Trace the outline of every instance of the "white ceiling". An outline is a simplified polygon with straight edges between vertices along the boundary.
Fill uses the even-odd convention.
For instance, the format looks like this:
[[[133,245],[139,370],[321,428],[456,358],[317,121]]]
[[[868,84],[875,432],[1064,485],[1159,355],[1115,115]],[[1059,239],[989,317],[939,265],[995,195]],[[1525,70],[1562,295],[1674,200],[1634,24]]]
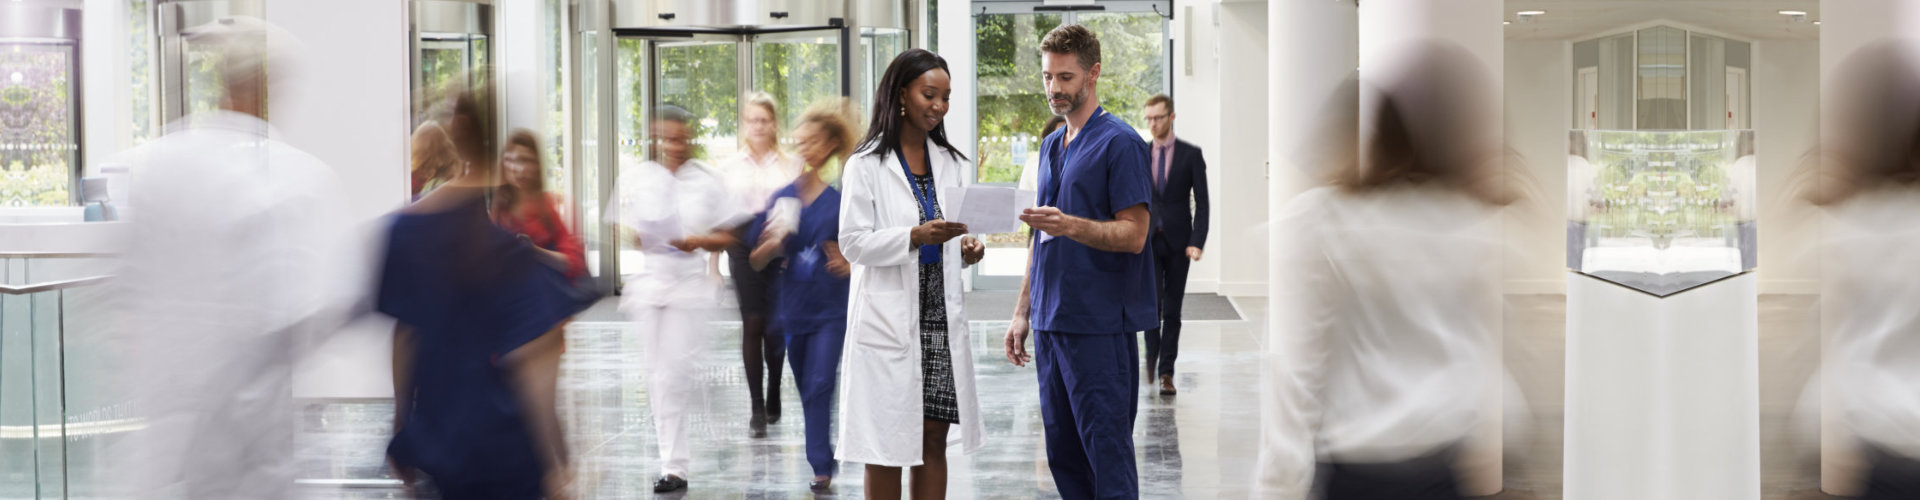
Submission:
[[[1817,40],[1820,26],[1812,23],[1819,19],[1819,0],[1505,0],[1505,20],[1513,22],[1505,26],[1506,38],[1510,40],[1577,40],[1657,20],[1673,21],[1736,37],[1759,40]],[[1808,12],[1807,22],[1793,23],[1788,16],[1777,13],[1781,10],[1799,10]],[[1528,22],[1520,22],[1514,13],[1525,10],[1545,10],[1548,14],[1534,17]]]

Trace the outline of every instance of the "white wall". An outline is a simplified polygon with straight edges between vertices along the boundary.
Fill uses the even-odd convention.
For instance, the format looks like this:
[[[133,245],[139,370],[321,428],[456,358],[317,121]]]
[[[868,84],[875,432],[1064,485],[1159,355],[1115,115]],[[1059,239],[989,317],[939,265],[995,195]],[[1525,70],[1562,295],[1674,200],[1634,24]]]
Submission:
[[[1215,91],[1219,86],[1220,13],[1214,6],[1217,2],[1206,0],[1176,0],[1174,9],[1177,14],[1169,33],[1175,41],[1172,73],[1176,111],[1175,132],[1177,137],[1200,148],[1209,164],[1209,190],[1213,223],[1202,260],[1193,264],[1189,272],[1187,293],[1218,293],[1223,257],[1231,252],[1220,245],[1222,232],[1218,223],[1228,203],[1233,201],[1222,196],[1222,172],[1220,131],[1222,119],[1220,94]],[[1190,75],[1186,69],[1190,63],[1193,69]]]
[[[1507,147],[1517,154],[1520,165],[1508,165],[1529,175],[1533,184],[1528,200],[1507,208],[1506,229],[1507,254],[1505,260],[1506,292],[1512,294],[1564,294],[1565,278],[1565,218],[1564,213],[1567,134],[1570,125],[1572,85],[1568,45],[1562,41],[1514,41],[1505,43],[1505,134]]]
[[[83,99],[81,142],[83,176],[99,175],[99,164],[131,146],[132,124],[130,73],[130,46],[127,21],[130,6],[126,0],[86,0],[82,5],[80,89]]]
[[[1818,213],[1809,204],[1794,199],[1791,193],[1791,176],[1802,167],[1802,158],[1819,144],[1819,133],[1820,45],[1819,41],[1763,41],[1755,43],[1751,95],[1758,167],[1759,227],[1759,251],[1757,269],[1761,294],[1818,294],[1819,264],[1813,245],[1819,238]]]
[[[1221,114],[1217,131],[1219,146],[1208,151],[1210,181],[1213,185],[1213,217],[1208,258],[1219,260],[1220,294],[1234,296],[1267,296],[1267,250],[1267,117],[1258,110],[1267,110],[1268,90],[1267,3],[1222,3],[1220,9],[1218,79],[1213,103],[1204,103]]]
[[[1505,130],[1508,147],[1515,151],[1535,184],[1530,201],[1508,208],[1507,293],[1565,293],[1564,222],[1566,133],[1570,126],[1572,81],[1567,41],[1510,41],[1505,44]],[[1813,211],[1788,195],[1790,174],[1799,167],[1800,158],[1817,144],[1819,73],[1819,42],[1762,40],[1755,43],[1752,94],[1759,166],[1760,242],[1758,274],[1761,294],[1817,292],[1818,262],[1807,245],[1818,238]]]
[[[501,129],[502,137],[519,127],[532,130],[544,138],[542,127],[547,120],[543,110],[548,90],[544,88],[542,51],[545,47],[544,10],[542,0],[518,0],[497,3],[498,15],[495,28],[497,32],[495,49],[499,57],[494,71],[501,84],[498,93],[504,100],[504,115]]]
[[[299,0],[268,0],[265,17],[307,44],[292,82],[271,92],[272,120],[286,142],[319,158],[337,171],[348,191],[351,216],[368,222],[401,206],[406,197],[406,140],[409,134],[409,87],[405,3],[388,0],[340,0],[322,3]],[[309,356],[295,372],[295,397],[390,397],[390,321],[367,321],[347,328]]]

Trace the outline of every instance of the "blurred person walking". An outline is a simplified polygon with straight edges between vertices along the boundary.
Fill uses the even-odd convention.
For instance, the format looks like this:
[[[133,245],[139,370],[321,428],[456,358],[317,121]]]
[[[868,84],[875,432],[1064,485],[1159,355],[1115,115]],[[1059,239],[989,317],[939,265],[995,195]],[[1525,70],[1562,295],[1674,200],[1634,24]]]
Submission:
[[[807,460],[815,476],[809,485],[814,492],[827,492],[838,469],[831,440],[832,412],[845,336],[850,266],[838,247],[841,194],[823,176],[831,161],[845,158],[852,150],[856,138],[847,118],[844,99],[818,104],[800,117],[794,135],[804,168],[798,179],[775,193],[747,232],[754,270],[776,270],[774,285],[778,292],[772,315],[779,331],[786,332],[789,356],[803,408]]]
[[[757,270],[748,263],[752,248],[742,243],[737,243],[727,249],[729,269],[742,321],[742,355],[750,398],[749,430],[752,437],[765,437],[765,425],[778,422],[781,413],[780,394],[782,358],[786,349],[784,336],[769,319],[772,305],[776,301],[772,284],[773,270]],[[791,183],[801,172],[801,160],[780,150],[776,102],[762,91],[749,95],[741,117],[743,141],[746,147],[739,155],[721,163],[718,168],[742,212],[754,214],[763,214],[772,195]],[[752,235],[743,234],[738,237],[743,241]]]
[[[460,175],[392,217],[377,295],[377,310],[397,320],[394,341],[394,435],[387,451],[399,478],[413,486],[422,472],[444,498],[565,498],[571,478],[568,452],[557,412],[557,381],[560,358],[565,349],[563,321],[580,310],[562,281],[553,280],[545,251],[493,224],[488,211],[501,184],[492,147],[493,119],[480,111],[485,93],[465,90],[452,96],[445,125],[461,167]]]
[[[316,158],[287,144],[266,120],[265,97],[271,87],[276,94],[297,70],[299,43],[288,33],[257,18],[232,17],[194,29],[190,42],[213,53],[224,84],[219,110],[194,114],[169,125],[168,134],[126,154],[133,166],[127,248],[115,281],[124,300],[123,336],[117,344],[131,413],[144,418],[144,426],[113,446],[102,482],[126,488],[125,495],[137,498],[291,498],[295,479],[293,366],[307,346],[317,345],[344,322],[349,305],[364,295],[364,272],[346,216],[344,191],[334,171]]]
[[[708,346],[709,320],[718,291],[716,277],[708,274],[708,256],[735,244],[735,230],[750,220],[750,214],[740,209],[718,172],[692,158],[692,114],[679,106],[666,105],[657,110],[651,128],[657,158],[620,173],[615,194],[604,219],[632,233],[635,247],[645,255],[645,269],[627,282],[619,308],[635,322],[648,347],[645,362],[649,399],[661,462],[660,476],[653,485],[656,493],[686,490],[690,463],[688,419],[698,388],[698,355]]]
[[[1503,173],[1500,138],[1486,134],[1491,87],[1474,58],[1455,45],[1412,45],[1393,74],[1385,76],[1368,151],[1342,153],[1327,185],[1311,189],[1286,202],[1272,229],[1288,235],[1286,246],[1273,248],[1273,264],[1287,280],[1274,286],[1275,307],[1262,361],[1261,416],[1255,494],[1266,499],[1459,499],[1456,458],[1471,435],[1488,420],[1489,398],[1498,398],[1503,374],[1496,345],[1501,319],[1501,208],[1517,200],[1516,181]]]
[[[1856,451],[1859,462],[1839,460],[1847,454],[1822,454],[1822,464],[1831,477],[1855,476],[1825,483],[1826,491],[1859,492],[1860,500],[1920,499],[1920,397],[1920,316],[1915,316],[1913,303],[1920,298],[1920,283],[1913,278],[1920,269],[1920,220],[1913,215],[1920,212],[1920,63],[1920,42],[1908,38],[1872,42],[1835,67],[1833,87],[1822,106],[1835,106],[1820,154],[1800,173],[1801,194],[1826,214],[1821,244],[1823,283],[1820,314],[1825,346],[1819,386],[1808,386],[1808,402],[1828,401],[1824,415],[1840,432],[1823,435],[1844,441],[1821,446]],[[1819,410],[1811,410],[1811,419],[1820,420]],[[1846,470],[1862,462],[1865,470]]]

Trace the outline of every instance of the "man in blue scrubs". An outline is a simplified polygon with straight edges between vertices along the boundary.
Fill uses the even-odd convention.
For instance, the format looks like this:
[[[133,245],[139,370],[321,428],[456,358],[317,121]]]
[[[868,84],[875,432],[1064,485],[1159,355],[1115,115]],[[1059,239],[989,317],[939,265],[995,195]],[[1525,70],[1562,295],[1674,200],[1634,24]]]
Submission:
[[[1037,231],[1024,284],[1006,340],[1006,357],[1019,367],[1032,360],[1037,370],[1048,460],[1060,495],[1068,499],[1138,498],[1138,484],[1132,438],[1139,388],[1138,344],[1134,333],[1155,327],[1158,318],[1153,261],[1143,250],[1149,233],[1151,195],[1148,146],[1135,129],[1100,107],[1096,89],[1100,68],[1100,45],[1096,35],[1078,24],[1053,29],[1043,40],[1043,78],[1051,110],[1067,118],[1067,125],[1044,140],[1041,151],[1039,207],[1027,210],[1020,218]],[[1025,350],[1029,327],[1034,333],[1034,353]]]

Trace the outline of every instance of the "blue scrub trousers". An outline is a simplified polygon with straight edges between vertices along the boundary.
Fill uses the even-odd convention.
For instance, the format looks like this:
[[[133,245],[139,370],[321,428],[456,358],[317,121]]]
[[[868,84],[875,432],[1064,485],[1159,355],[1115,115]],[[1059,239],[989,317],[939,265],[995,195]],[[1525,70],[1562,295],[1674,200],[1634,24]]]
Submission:
[[[1138,338],[1132,334],[1104,335],[1082,335],[1040,331],[1035,333],[1035,357],[1048,461],[1059,493],[1066,499],[1138,498],[1138,482],[1132,434],[1137,409],[1139,385]]]
[[[790,335],[787,339],[788,354],[803,410],[807,459],[815,475],[833,477],[838,470],[831,438],[833,406],[837,388],[837,379],[845,336],[845,323],[841,320],[813,333],[801,335]]]

